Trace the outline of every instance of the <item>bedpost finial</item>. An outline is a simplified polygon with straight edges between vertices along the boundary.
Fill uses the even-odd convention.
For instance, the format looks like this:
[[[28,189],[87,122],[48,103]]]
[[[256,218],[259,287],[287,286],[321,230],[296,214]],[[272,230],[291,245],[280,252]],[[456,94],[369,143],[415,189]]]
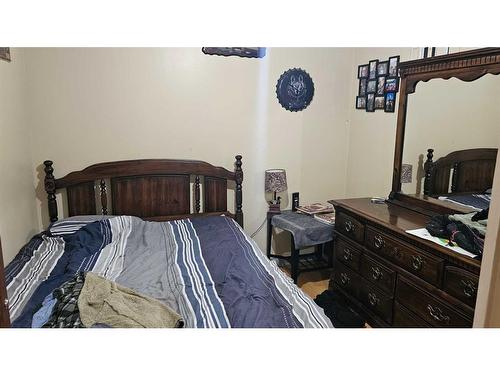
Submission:
[[[433,157],[433,155],[434,149],[430,148],[427,151],[427,159],[428,161],[432,161]]]
[[[235,157],[236,160],[235,165],[235,172],[236,192],[235,196],[236,200],[236,220],[239,225],[243,228],[243,222],[242,199],[242,191],[243,171],[241,167],[243,162],[241,162],[242,156],[237,154]]]
[[[52,164],[53,166],[53,161],[49,160],[45,160],[43,164],[45,165],[45,166],[44,170],[46,174],[52,174],[53,170]]]
[[[57,204],[55,195],[56,189],[56,185],[55,178],[53,174],[54,169],[52,168],[53,163],[50,159],[43,162],[45,166],[44,170],[45,172],[44,185],[47,196],[48,206],[50,221],[54,222],[58,220]]]

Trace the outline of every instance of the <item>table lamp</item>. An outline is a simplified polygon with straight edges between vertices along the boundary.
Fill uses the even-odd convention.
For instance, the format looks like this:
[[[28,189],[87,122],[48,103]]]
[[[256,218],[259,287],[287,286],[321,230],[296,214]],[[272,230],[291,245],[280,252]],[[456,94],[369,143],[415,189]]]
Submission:
[[[265,171],[265,191],[269,193],[273,193],[273,200],[269,202],[269,212],[280,212],[280,197],[277,197],[277,193],[287,190],[287,186],[286,173],[284,169],[270,169]]]

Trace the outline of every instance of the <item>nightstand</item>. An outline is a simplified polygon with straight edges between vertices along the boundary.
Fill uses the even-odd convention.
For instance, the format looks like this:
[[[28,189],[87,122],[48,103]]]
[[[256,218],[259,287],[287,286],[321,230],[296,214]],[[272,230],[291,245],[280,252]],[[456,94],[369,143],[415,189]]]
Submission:
[[[268,212],[267,217],[267,241],[266,254],[268,258],[274,258],[283,259],[289,262],[291,267],[291,277],[296,284],[300,273],[305,272],[331,268],[333,263],[333,257],[332,253],[333,249],[334,229],[332,225],[324,224],[310,216],[291,211],[283,211],[280,213]],[[278,228],[290,232],[291,237],[290,256],[285,255],[271,254],[271,247],[273,228]],[[301,254],[300,251],[313,246],[316,247],[315,253]]]

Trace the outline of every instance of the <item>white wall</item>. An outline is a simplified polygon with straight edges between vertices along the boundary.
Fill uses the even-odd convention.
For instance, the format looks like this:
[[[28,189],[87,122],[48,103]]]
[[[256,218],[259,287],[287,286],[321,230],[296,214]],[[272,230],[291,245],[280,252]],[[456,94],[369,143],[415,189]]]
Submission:
[[[289,192],[300,191],[302,201],[327,199],[344,196],[348,130],[347,122],[351,100],[348,93],[351,83],[352,49],[288,48],[270,48],[265,59],[211,56],[204,55],[199,48],[127,49],[28,49],[28,88],[31,107],[29,119],[32,129],[33,170],[38,169],[34,179],[37,186],[37,210],[40,227],[47,226],[46,199],[41,183],[41,163],[46,159],[53,159],[56,177],[97,162],[141,158],[180,158],[205,160],[232,170],[235,154],[242,153],[245,177],[243,182],[245,225],[247,232],[252,233],[263,221],[267,207],[264,191],[264,170],[270,168],[286,168]],[[276,81],[285,70],[300,66],[312,76],[315,86],[314,100],[305,111],[292,113],[282,108],[277,101],[275,91]],[[256,239],[264,249],[265,233],[264,229]]]
[[[3,251],[3,259],[6,264],[14,257],[21,247],[35,232],[38,227],[35,210],[32,162],[29,138],[30,134],[26,118],[25,81],[25,52],[21,49],[11,49],[12,62],[0,61],[0,174],[1,178],[0,189],[0,233]]]

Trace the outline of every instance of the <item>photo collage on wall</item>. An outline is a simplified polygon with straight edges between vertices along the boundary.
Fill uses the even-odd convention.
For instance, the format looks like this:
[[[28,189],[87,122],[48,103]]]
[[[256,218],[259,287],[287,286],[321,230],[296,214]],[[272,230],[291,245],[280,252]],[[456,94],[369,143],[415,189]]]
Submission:
[[[359,81],[358,90],[358,96],[356,96],[356,109],[364,109],[368,112],[373,112],[376,110],[383,110],[386,112],[395,112],[396,93],[399,91],[399,85],[398,68],[400,56],[393,56],[386,61],[372,60],[367,64],[358,66],[358,77]]]

